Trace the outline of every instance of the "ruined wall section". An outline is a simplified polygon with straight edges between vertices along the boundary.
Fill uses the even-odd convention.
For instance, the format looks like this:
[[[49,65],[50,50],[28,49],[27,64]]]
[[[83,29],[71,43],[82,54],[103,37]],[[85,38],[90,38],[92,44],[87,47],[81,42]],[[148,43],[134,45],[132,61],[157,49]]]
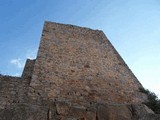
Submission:
[[[143,101],[145,98],[142,93],[138,92],[141,85],[133,74],[126,65],[122,59],[113,47],[106,37],[102,31],[96,30],[92,30],[87,28],[83,28],[70,25],[65,25],[48,22],[46,22],[44,28],[42,35],[40,46],[34,68],[32,78],[30,85],[30,97],[35,100],[44,99],[66,101],[66,100],[76,104],[87,104],[96,102],[131,103],[135,103]]]
[[[23,80],[24,78],[24,82],[29,85],[30,84],[33,71],[35,62],[35,60],[33,60],[27,59],[26,62],[23,72],[21,77],[22,77]]]
[[[0,76],[0,102],[1,100],[0,105],[0,109],[5,108],[6,108],[11,105],[19,103],[19,89],[21,88],[18,88],[22,85],[21,80],[21,78],[17,77],[4,76]]]
[[[23,72],[22,77],[16,77],[6,76],[0,75],[0,109],[8,108],[9,107],[13,105],[16,105],[20,103],[27,103],[28,99],[28,89],[31,78],[32,73],[34,65],[35,60],[29,60],[29,58],[26,62],[26,64]]]

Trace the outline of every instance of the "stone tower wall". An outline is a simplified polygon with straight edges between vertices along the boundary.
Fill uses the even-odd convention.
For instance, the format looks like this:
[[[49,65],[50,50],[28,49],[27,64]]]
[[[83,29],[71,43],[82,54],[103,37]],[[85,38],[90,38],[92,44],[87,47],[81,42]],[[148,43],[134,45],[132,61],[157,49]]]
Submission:
[[[35,60],[33,60],[27,59],[26,62],[23,72],[21,77],[22,77],[23,80],[24,78],[24,82],[29,85],[30,84],[33,71],[35,62]]]
[[[121,119],[126,120],[144,120],[159,119],[160,115],[157,115],[141,102],[147,100],[147,96],[139,92],[139,88],[142,86],[117,52],[106,37],[102,31],[79,27],[70,25],[66,25],[48,22],[46,22],[44,28],[38,53],[37,60],[27,60],[23,73],[21,77],[13,77],[0,75],[0,120],[107,120],[117,120]]]
[[[39,49],[32,76],[32,79],[30,84],[31,88],[30,97],[36,100],[40,98],[46,100],[57,100],[64,101],[66,100],[76,104],[89,104],[97,102],[104,103],[102,102],[113,103],[136,103],[141,102],[146,98],[139,92],[139,88],[142,87],[136,78],[127,66],[106,37],[102,31],[85,28],[69,25],[64,25],[50,22],[46,22],[43,31]]]

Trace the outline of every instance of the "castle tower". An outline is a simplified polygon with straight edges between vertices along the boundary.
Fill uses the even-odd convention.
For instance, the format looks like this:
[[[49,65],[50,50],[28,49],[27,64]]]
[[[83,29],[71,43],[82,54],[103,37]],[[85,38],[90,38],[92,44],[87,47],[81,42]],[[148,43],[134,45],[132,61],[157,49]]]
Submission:
[[[112,45],[102,31],[85,28],[69,25],[60,24],[49,22],[45,22],[37,57],[35,60],[27,60],[23,73],[21,77],[13,77],[0,75],[0,120],[140,120],[159,119],[160,115],[154,114],[155,113],[141,102],[147,101],[147,95],[139,91],[142,86]]]
[[[69,25],[60,24],[49,22],[45,22],[39,49],[33,72],[31,81],[30,86],[30,95],[31,99],[35,100],[39,100],[41,99],[46,100],[50,100],[57,101],[55,100],[64,101],[69,101],[73,104],[87,105],[93,103],[139,103],[145,100],[146,98],[143,94],[139,92],[139,88],[142,87],[137,79],[128,67],[115,49],[111,44],[103,32],[99,30],[95,30]]]

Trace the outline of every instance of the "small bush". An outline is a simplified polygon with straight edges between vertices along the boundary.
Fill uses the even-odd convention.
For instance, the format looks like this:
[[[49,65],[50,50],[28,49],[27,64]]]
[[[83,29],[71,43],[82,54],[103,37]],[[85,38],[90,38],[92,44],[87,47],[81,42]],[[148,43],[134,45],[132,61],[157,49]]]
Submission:
[[[144,102],[145,106],[146,105],[151,109],[157,114],[160,114],[160,101],[155,93],[150,91],[149,90],[144,88],[140,88],[140,92],[147,94],[148,98],[148,102]]]

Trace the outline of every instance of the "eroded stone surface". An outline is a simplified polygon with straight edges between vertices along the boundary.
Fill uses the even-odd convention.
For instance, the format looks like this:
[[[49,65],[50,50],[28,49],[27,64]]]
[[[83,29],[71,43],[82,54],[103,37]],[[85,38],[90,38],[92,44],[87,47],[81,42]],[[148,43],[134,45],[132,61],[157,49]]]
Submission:
[[[123,60],[111,44],[102,31],[79,27],[70,25],[66,25],[48,22],[46,22],[43,31],[38,54],[36,60],[27,60],[22,76],[23,77],[13,77],[0,75],[0,120],[153,120],[158,120],[160,115],[155,115],[152,110],[151,110],[141,103],[147,100],[146,95],[139,92],[139,88],[142,86],[127,66]]]
[[[39,99],[38,93],[45,99],[67,99],[73,103],[84,104],[88,104],[91,102],[98,102],[121,103],[138,103],[143,101],[146,99],[144,94],[140,93],[139,89],[141,85],[111,44],[102,31],[68,25],[65,25],[47,22],[44,27],[37,59],[36,60],[30,86],[35,89],[36,93],[30,95],[35,99]]]
[[[160,116],[152,113],[150,113],[146,110],[145,112],[144,110],[143,105],[137,104],[132,105],[128,104],[98,104],[93,108],[86,108],[79,106],[73,106],[70,104],[63,102],[56,103],[53,104],[55,105],[49,106],[51,105],[45,106],[41,106],[33,104],[23,104],[13,105],[8,108],[4,109],[0,109],[0,120],[159,120]],[[141,113],[136,114],[135,111],[139,111],[141,111]],[[134,111],[132,109],[136,110]]]

